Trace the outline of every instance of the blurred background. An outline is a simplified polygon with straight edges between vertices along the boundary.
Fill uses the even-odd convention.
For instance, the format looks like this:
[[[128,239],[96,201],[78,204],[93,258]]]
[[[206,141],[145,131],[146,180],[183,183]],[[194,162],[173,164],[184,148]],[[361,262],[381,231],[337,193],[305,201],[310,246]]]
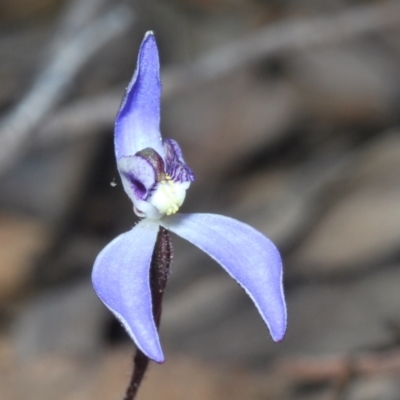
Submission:
[[[139,45],[146,30],[154,30],[160,49],[163,85],[162,134],[178,141],[197,178],[187,195],[183,212],[212,212],[230,215],[254,226],[276,242],[283,255],[288,312],[288,332],[282,344],[274,343],[256,310],[242,290],[209,258],[181,239],[173,237],[175,253],[160,332],[168,360],[162,365],[152,364],[137,399],[245,400],[400,400],[400,38],[400,1],[357,0],[0,0],[0,400],[102,400],[121,399],[129,379],[134,346],[91,289],[90,274],[95,256],[113,237],[131,228],[135,220],[131,203],[122,190],[113,154],[113,121],[125,88],[134,70]]]

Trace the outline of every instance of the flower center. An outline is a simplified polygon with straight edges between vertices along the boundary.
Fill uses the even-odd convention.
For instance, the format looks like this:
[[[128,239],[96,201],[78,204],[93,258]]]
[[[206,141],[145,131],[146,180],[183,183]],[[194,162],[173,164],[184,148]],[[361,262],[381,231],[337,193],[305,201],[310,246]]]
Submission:
[[[159,181],[150,197],[146,200],[155,207],[156,207],[160,214],[165,215],[171,215],[176,213],[179,209],[185,199],[186,191],[189,186],[190,182],[177,182],[172,179],[168,174],[165,174],[165,178]]]
[[[177,143],[171,140],[166,140],[164,143],[165,150],[164,159],[153,148],[146,148],[139,151],[133,156],[125,156],[118,159],[118,165],[125,191],[127,192],[133,203],[134,207],[134,211],[139,217],[157,220],[176,213],[182,205],[185,198],[186,192],[194,178],[193,174],[189,167],[185,164],[179,147]]]

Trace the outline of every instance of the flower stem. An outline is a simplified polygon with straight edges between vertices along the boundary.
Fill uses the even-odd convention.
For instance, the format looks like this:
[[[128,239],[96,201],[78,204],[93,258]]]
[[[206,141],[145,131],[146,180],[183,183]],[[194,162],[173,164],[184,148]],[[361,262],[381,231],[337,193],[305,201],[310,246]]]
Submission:
[[[160,227],[155,246],[150,267],[150,285],[152,297],[153,311],[154,320],[158,329],[160,324],[162,309],[162,299],[169,275],[169,271],[172,261],[173,251],[172,244],[169,233],[166,229]],[[138,348],[134,357],[134,364],[133,373],[130,382],[123,400],[134,400],[146,371],[149,363],[148,357],[142,353]]]

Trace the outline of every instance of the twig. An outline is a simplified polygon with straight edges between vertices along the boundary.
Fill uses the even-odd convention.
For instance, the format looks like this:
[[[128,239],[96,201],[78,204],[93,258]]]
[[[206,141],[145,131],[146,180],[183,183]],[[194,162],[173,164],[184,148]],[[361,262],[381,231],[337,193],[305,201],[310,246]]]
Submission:
[[[45,62],[49,62],[52,57],[58,52],[59,48],[64,47],[67,42],[71,40],[74,36],[94,20],[98,14],[101,8],[107,0],[70,0],[60,13],[60,19],[56,26],[57,26],[56,31],[47,49],[46,48],[47,57],[45,57]]]
[[[115,117],[123,95],[124,89],[122,86],[117,89],[114,88],[102,95],[91,98],[80,99],[69,105],[64,107],[41,126],[37,138],[38,140],[37,145],[41,147],[64,140],[67,138],[70,140],[85,135],[96,134],[104,131],[105,128],[110,127]]]
[[[388,29],[394,26],[400,26],[400,3],[395,1],[375,5],[356,7],[331,16],[294,20],[287,20],[270,25],[244,38],[210,52],[187,67],[176,69],[165,74],[163,78],[163,86],[164,94],[168,96],[193,86],[214,80],[273,54],[289,51],[296,51],[312,47],[330,44],[344,40],[367,33]]]
[[[124,32],[130,25],[132,18],[130,10],[123,6],[117,6],[66,42],[64,46],[57,51],[49,64],[38,77],[25,97],[3,120],[0,125],[0,174],[15,163],[29,144],[30,135],[42,120],[60,101],[65,95],[66,89],[82,66],[86,62],[108,41]]]
[[[289,20],[272,24],[240,40],[213,50],[189,65],[165,69],[162,76],[164,99],[172,97],[182,92],[217,79],[265,58],[282,52],[297,51],[316,46],[328,45],[365,34],[387,30],[396,26],[400,26],[400,2],[393,1],[374,5],[357,7],[331,16],[297,20]],[[42,127],[39,138],[42,143],[47,143],[67,135],[71,137],[78,135],[95,133],[111,125],[121,100],[123,88],[115,88],[102,96],[91,99],[84,99],[66,107],[51,119]]]

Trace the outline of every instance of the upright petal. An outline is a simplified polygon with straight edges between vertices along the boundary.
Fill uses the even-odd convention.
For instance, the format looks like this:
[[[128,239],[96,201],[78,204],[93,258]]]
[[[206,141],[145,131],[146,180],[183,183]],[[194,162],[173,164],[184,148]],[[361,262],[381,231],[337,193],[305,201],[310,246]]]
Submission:
[[[161,91],[159,58],[157,46],[153,32],[149,31],[145,36],[140,47],[136,69],[134,74],[128,86],[116,119],[115,126],[115,149],[117,161],[120,157],[133,155],[137,152],[148,147],[155,149],[162,157],[164,153],[162,141],[160,133],[160,103]]]
[[[163,362],[164,358],[159,340],[158,334],[153,317],[151,294],[149,280],[149,270],[153,251],[159,228],[159,224],[144,219],[130,231],[119,236],[106,246],[100,253],[96,259],[92,273],[92,280],[94,289],[101,300],[120,321],[140,350],[150,358],[157,362]]]
[[[177,142],[171,139],[164,139],[165,156],[166,172],[174,181],[181,182],[191,182],[195,180],[194,175],[191,169],[187,165],[184,160],[182,152]]]
[[[211,256],[215,260],[227,271],[229,275],[241,285],[253,301],[270,331],[272,337],[275,341],[279,341],[283,338],[286,328],[286,309],[282,284],[282,265],[279,253],[273,243],[259,232],[247,225],[231,218],[212,214],[177,214],[160,220],[162,226],[189,241]]]

